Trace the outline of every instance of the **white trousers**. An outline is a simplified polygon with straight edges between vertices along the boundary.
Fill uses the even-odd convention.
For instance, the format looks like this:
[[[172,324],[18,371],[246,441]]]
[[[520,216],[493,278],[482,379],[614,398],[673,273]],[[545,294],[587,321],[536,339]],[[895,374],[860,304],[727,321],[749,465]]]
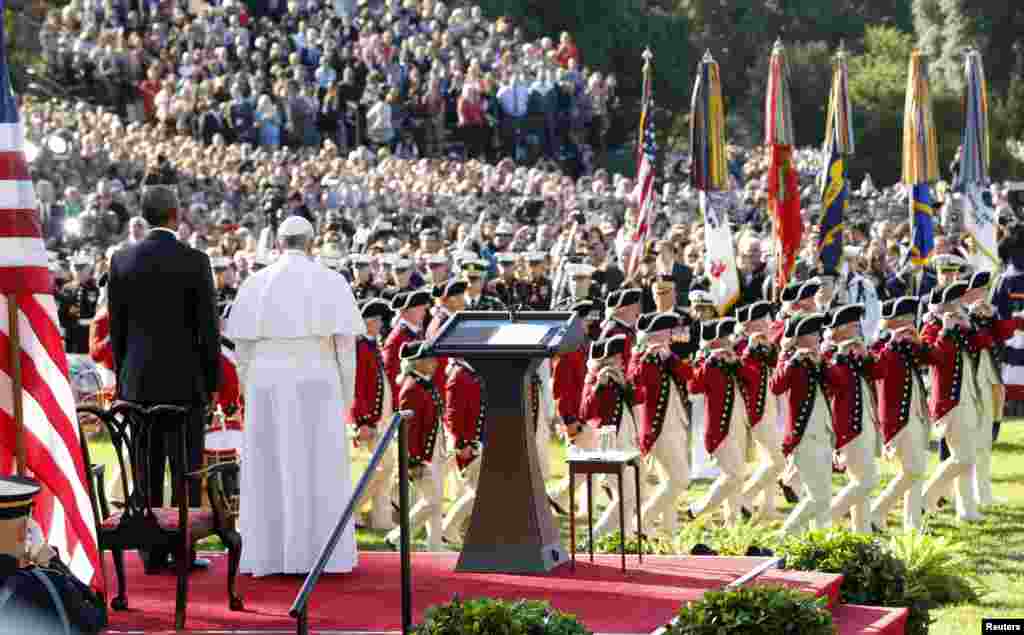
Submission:
[[[928,509],[936,508],[938,500],[951,484],[955,487],[957,514],[960,519],[972,519],[978,516],[976,494],[974,483],[974,466],[976,455],[975,438],[977,434],[976,415],[972,401],[963,401],[945,415],[939,423],[941,434],[945,439],[950,451],[950,457],[942,462],[926,484],[924,494]]]
[[[735,411],[726,437],[714,452],[713,456],[721,474],[715,479],[705,497],[690,509],[695,516],[726,504],[726,522],[733,525],[739,520],[740,497],[746,465],[742,436],[747,434],[745,416],[736,416]],[[744,404],[737,394],[734,409],[742,409]]]
[[[365,500],[370,501],[369,526],[374,529],[381,530],[390,530],[394,525],[392,518],[392,505],[391,492],[397,467],[397,443],[396,440],[384,454],[376,471],[371,477],[365,493]],[[383,418],[378,424],[377,437],[371,442],[370,451],[371,457],[383,437],[384,427],[390,423],[390,417]]]
[[[851,516],[851,530],[857,533],[870,533],[871,517],[868,496],[881,480],[876,458],[876,431],[874,423],[868,420],[863,424],[861,433],[842,448],[841,452],[844,458],[848,482],[832,500],[831,507],[832,520],[836,523],[841,522],[848,511]]]
[[[690,395],[691,407],[691,421],[692,427],[689,437],[691,444],[690,479],[713,479],[719,476],[720,470],[714,463],[711,456],[707,452],[704,442],[705,430],[705,408],[706,400],[704,395]]]
[[[818,530],[829,527],[831,523],[830,500],[831,495],[832,449],[831,440],[828,435],[817,432],[807,432],[792,454],[794,464],[800,473],[803,484],[800,501],[790,513],[783,525],[782,532],[788,534],[801,533],[811,525]]]
[[[442,547],[442,515],[444,499],[444,484],[447,465],[444,454],[443,438],[440,434],[435,444],[432,460],[422,466],[422,474],[412,483],[415,488],[416,501],[410,512],[409,530],[413,537],[421,527],[426,527],[429,551],[440,551]],[[395,544],[400,538],[400,527],[396,527],[388,533],[388,539]]]
[[[685,419],[681,401],[676,390],[671,388],[669,405],[661,432],[650,452],[651,456],[661,469],[662,478],[653,494],[642,507],[642,516],[648,526],[660,517],[662,530],[673,536],[678,527],[678,518],[677,501],[687,490],[690,478],[690,468],[688,464],[688,442]]]
[[[594,528],[595,537],[618,531],[624,523],[624,534],[628,535],[635,532],[637,503],[636,492],[635,474],[633,468],[628,468],[623,471],[622,484],[624,513],[626,517],[623,524],[620,524],[618,489],[617,476],[607,476],[606,481],[613,493],[612,500],[605,509]],[[616,443],[617,450],[636,450],[635,440],[637,433],[632,415],[628,412],[624,415],[617,434]]]
[[[871,506],[871,518],[881,528],[885,528],[890,511],[900,498],[903,497],[903,530],[921,530],[922,487],[927,465],[928,437],[928,424],[919,417],[912,414],[906,426],[895,435],[887,444],[894,452],[899,465],[899,474],[895,479],[891,480]]]
[[[600,440],[597,429],[589,424],[583,423],[578,434],[570,444],[569,451],[571,451],[571,445],[583,450],[593,451],[599,449]],[[569,476],[567,474],[553,489],[551,495],[554,500],[570,513],[576,513],[569,509]],[[577,475],[573,484],[575,488],[574,497],[579,509],[585,510],[588,503],[586,499],[585,477]]]
[[[471,514],[475,500],[480,474],[480,468],[482,461],[482,455],[471,462],[462,473],[463,492],[450,508],[443,521],[442,528],[443,535],[451,542],[462,543],[462,527]]]
[[[782,452],[783,436],[773,420],[768,419],[767,415],[758,424],[750,429],[751,441],[756,445],[759,457],[758,465],[743,487],[742,498],[747,504],[752,506],[757,496],[762,493],[764,497],[760,510],[763,514],[772,515],[776,512],[775,494],[777,480],[785,468],[785,458]]]
[[[1002,405],[1005,399],[1005,387],[1000,383],[992,384],[983,383],[981,387],[983,400],[982,405],[982,417],[977,426],[975,476],[975,483],[976,497],[979,505],[986,506],[994,504],[994,496],[992,490],[992,477],[993,425],[996,420],[1001,419],[1002,413]],[[987,397],[991,392],[991,401]]]

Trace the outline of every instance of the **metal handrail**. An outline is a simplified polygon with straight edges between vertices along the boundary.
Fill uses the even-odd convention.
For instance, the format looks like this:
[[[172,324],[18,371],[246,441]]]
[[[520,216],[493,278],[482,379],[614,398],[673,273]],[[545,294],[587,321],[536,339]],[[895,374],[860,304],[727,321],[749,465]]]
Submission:
[[[402,422],[413,416],[414,412],[406,410],[395,413],[383,437],[377,446],[366,469],[360,479],[340,519],[323,549],[316,564],[307,576],[289,612],[290,616],[297,620],[297,635],[308,635],[308,603],[311,595],[355,511],[359,506],[372,477],[397,433],[399,441],[399,461],[401,540],[403,634],[408,633],[411,626],[411,582],[410,543],[408,527],[409,498],[408,479],[407,431]]]

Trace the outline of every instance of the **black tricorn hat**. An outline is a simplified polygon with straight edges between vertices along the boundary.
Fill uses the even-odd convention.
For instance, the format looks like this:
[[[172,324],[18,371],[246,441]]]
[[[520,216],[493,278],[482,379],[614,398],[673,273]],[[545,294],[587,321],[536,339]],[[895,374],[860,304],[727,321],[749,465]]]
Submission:
[[[463,294],[466,290],[469,284],[464,280],[456,279],[452,279],[444,283],[434,286],[432,294],[435,298],[440,299],[457,296]]]
[[[620,334],[598,340],[592,343],[590,349],[590,358],[596,360],[601,360],[616,354],[620,354],[625,351],[626,343],[626,339],[625,335]]]
[[[412,360],[424,358],[428,358],[433,356],[433,351],[428,342],[421,340],[413,340],[403,344],[399,352],[401,360]]]
[[[361,315],[364,319],[377,318],[383,318],[388,316],[391,312],[391,306],[386,302],[382,300],[374,298],[367,301],[362,304],[360,309]]]
[[[969,290],[984,288],[987,288],[990,284],[992,275],[990,271],[979,271],[965,279],[969,286]]]
[[[681,316],[673,311],[659,313],[655,312],[641,316],[637,323],[637,330],[650,334],[670,329],[677,328],[681,322]]]
[[[597,304],[591,300],[581,300],[571,306],[571,311],[577,315],[582,319],[587,320],[600,320],[602,317]]]
[[[629,288],[619,290],[610,295],[608,299],[608,307],[613,309],[620,308],[640,303],[642,299],[642,291],[637,288]]]
[[[730,336],[734,333],[737,322],[734,318],[723,318],[716,320],[709,320],[701,324],[701,339],[704,341],[711,341]]]
[[[934,289],[931,293],[929,299],[929,304],[943,304],[955,301],[961,298],[965,294],[969,287],[968,282],[958,281],[950,284],[944,287]]]
[[[431,293],[425,290],[416,290],[397,294],[391,301],[391,309],[398,311],[431,304]]]
[[[901,297],[889,300],[883,303],[881,309],[881,318],[889,320],[902,317],[911,318],[915,318],[919,305],[919,298],[910,296]]]
[[[841,327],[854,322],[858,322],[863,316],[865,312],[865,305],[858,303],[841,306],[833,310],[829,315],[827,326],[833,329]]]
[[[793,302],[797,301],[803,282],[793,282],[788,285],[782,290],[780,298],[782,302]]]
[[[737,310],[736,315],[738,322],[743,323],[768,318],[772,316],[773,307],[770,302],[761,300],[753,303]]]
[[[792,318],[787,322],[785,332],[785,337],[789,338],[820,333],[825,323],[826,316],[824,314],[816,313]]]

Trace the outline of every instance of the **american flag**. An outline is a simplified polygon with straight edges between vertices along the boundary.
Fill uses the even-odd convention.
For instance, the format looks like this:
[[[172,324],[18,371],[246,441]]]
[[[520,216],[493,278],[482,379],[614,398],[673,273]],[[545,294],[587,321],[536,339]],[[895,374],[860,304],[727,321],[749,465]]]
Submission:
[[[46,538],[81,581],[101,589],[100,561],[73,397],[44,243],[33,189],[24,152],[24,127],[20,120],[7,69],[4,26],[0,25],[0,295],[0,473],[13,473],[16,467],[17,427],[15,418],[14,383],[9,306],[13,300],[17,308],[17,335],[20,353],[24,442],[28,472],[43,485],[43,491],[36,497],[33,516]],[[0,11],[6,5],[0,0]]]
[[[627,278],[635,273],[643,256],[644,248],[648,239],[654,215],[654,185],[657,147],[653,113],[653,104],[649,99],[644,106],[641,121],[643,125],[642,150],[636,183],[633,196],[639,210],[636,228],[631,238],[632,250],[626,273]]]

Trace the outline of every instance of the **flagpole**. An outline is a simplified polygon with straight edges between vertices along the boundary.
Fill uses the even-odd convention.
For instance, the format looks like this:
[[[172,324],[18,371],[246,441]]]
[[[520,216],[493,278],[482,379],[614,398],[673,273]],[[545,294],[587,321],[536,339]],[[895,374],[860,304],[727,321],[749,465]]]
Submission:
[[[12,398],[15,435],[16,475],[21,476],[25,475],[27,467],[23,407],[23,392],[21,366],[21,352],[18,319],[19,312],[17,298],[15,293],[6,293],[8,325],[9,355],[11,362]]]

